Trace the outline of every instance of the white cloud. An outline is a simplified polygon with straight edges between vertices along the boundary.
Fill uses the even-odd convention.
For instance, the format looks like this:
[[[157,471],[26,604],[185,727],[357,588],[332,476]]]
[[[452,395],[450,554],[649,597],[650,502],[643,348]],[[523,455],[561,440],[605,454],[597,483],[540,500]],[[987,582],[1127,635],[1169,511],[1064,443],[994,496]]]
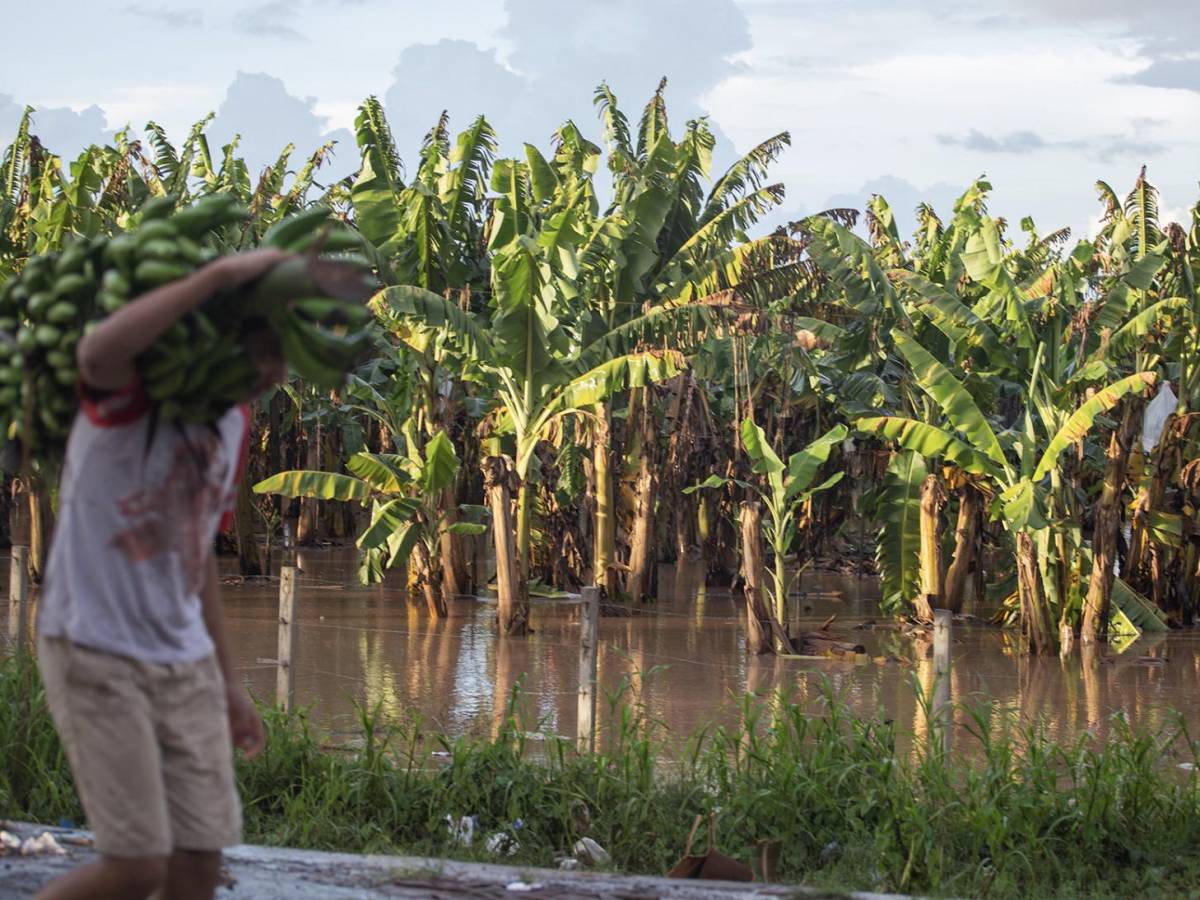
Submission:
[[[194,122],[210,111],[215,111],[221,99],[221,92],[211,86],[191,83],[169,82],[117,88],[99,100],[110,122],[119,125],[128,124],[138,130],[152,119],[173,134],[185,131]]]
[[[329,129],[325,119],[315,111],[316,101],[312,98],[301,98],[290,94],[282,81],[267,74],[239,72],[229,87],[210,129],[210,143],[215,149],[238,135],[242,136],[239,151],[254,176],[263,167],[274,162],[287,143],[294,143],[293,167],[327,141],[337,141],[334,158],[322,172],[322,181],[333,180],[357,169],[357,159],[352,132],[344,129]]]

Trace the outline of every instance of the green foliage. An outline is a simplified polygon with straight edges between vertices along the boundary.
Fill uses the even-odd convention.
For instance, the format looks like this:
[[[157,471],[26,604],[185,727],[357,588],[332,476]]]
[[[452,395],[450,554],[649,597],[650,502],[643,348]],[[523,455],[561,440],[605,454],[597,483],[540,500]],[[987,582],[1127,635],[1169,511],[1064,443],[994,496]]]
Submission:
[[[919,523],[920,509],[920,488],[928,473],[924,454],[914,449],[904,449],[895,455],[889,464],[877,502],[877,516],[881,523],[876,557],[881,579],[881,605],[886,612],[899,613],[907,609],[918,591],[920,539]]]
[[[659,875],[679,857],[693,817],[719,808],[718,845],[734,858],[753,859],[759,840],[786,835],[778,868],[781,881],[851,889],[997,898],[1187,896],[1199,873],[1190,849],[1200,837],[1200,778],[1194,769],[1180,775],[1175,762],[1200,763],[1174,718],[1154,732],[1136,731],[1114,717],[1109,740],[1056,743],[1039,724],[997,733],[986,708],[967,705],[955,755],[902,749],[916,739],[881,719],[852,719],[828,685],[821,714],[780,700],[768,706],[748,696],[738,725],[681,739],[646,721],[619,695],[613,697],[601,754],[581,754],[557,738],[540,751],[525,736],[539,725],[520,718],[513,703],[495,738],[445,735],[419,719],[387,723],[376,710],[359,709],[360,742],[344,750],[327,750],[305,713],[263,710],[268,740],[260,757],[237,763],[247,842],[301,848],[492,860],[479,840],[469,849],[457,844],[445,818],[476,815],[479,833],[509,832],[520,819],[519,848],[509,864],[549,867],[582,836],[592,837],[611,853],[615,872]],[[64,817],[83,820],[31,663],[9,659],[0,668],[0,817],[52,822]]]

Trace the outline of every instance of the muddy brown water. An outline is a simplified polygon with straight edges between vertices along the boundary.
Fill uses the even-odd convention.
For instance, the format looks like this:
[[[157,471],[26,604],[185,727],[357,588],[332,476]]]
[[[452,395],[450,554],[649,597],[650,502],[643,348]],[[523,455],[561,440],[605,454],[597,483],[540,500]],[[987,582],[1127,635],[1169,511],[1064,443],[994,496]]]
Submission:
[[[494,606],[483,599],[461,598],[451,601],[449,619],[436,622],[394,587],[363,587],[355,584],[353,550],[301,550],[294,683],[297,704],[309,708],[317,726],[337,737],[358,732],[355,703],[378,708],[384,717],[397,721],[415,715],[452,734],[491,732],[498,725],[517,679],[521,685],[519,709],[527,731],[573,736],[576,728],[579,610],[571,601],[534,601],[531,636],[498,642],[493,629]],[[923,735],[928,728],[912,682],[932,691],[933,669],[927,646],[888,629],[849,630],[851,626],[877,617],[878,586],[870,579],[807,572],[801,581],[794,624],[810,630],[835,615],[833,629],[866,647],[866,656],[824,660],[785,660],[746,654],[740,605],[727,589],[703,584],[703,566],[689,563],[660,568],[658,600],[631,617],[601,618],[598,668],[601,692],[598,716],[602,731],[611,719],[605,695],[619,695],[678,738],[715,725],[736,723],[745,692],[767,695],[778,687],[798,702],[819,708],[827,689],[834,692],[852,713],[890,718],[902,733]],[[1048,736],[1064,742],[1086,733],[1103,736],[1118,713],[1134,724],[1155,728],[1173,722],[1177,711],[1200,734],[1200,632],[1179,632],[1135,644],[1119,656],[1101,648],[1099,659],[1032,659],[1017,652],[1010,634],[961,622],[954,627],[952,697],[976,706],[1001,730],[1039,721]],[[225,607],[237,675],[262,699],[274,696],[278,614],[278,581],[225,585]],[[960,709],[955,716],[960,733],[970,718]]]

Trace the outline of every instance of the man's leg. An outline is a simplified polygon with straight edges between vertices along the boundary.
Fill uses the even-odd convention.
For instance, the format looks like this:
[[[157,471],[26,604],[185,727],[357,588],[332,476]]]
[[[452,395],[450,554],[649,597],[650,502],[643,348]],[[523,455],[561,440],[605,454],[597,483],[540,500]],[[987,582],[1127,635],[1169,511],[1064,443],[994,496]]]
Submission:
[[[157,896],[159,900],[211,900],[216,892],[220,877],[221,853],[216,851],[190,851],[176,849],[168,861],[165,885]]]
[[[149,897],[166,883],[168,868],[167,860],[163,858],[126,858],[105,857],[76,869],[50,883],[36,895],[36,900],[141,900]]]
[[[39,661],[48,707],[64,744],[88,825],[95,833],[95,847],[101,858],[52,882],[37,897],[52,900],[71,898],[147,898],[165,882],[172,841],[161,767],[161,757],[138,665],[130,660],[70,644],[62,640],[43,638],[39,643]]]
[[[224,684],[214,658],[175,668],[173,674],[156,685],[156,707],[159,711],[158,731],[163,755],[163,773],[174,845],[164,897],[171,900],[212,897],[220,878],[221,849],[241,843],[241,812],[233,768],[232,747]]]

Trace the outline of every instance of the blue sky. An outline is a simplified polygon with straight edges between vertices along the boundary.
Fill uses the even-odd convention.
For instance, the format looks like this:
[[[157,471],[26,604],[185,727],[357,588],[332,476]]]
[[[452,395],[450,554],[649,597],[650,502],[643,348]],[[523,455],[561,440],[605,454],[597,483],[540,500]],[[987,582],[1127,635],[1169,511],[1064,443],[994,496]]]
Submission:
[[[1086,232],[1099,211],[1092,186],[1101,177],[1123,193],[1146,163],[1168,217],[1181,217],[1200,195],[1200,17],[1191,0],[1145,0],[1139,6],[1115,0],[915,0],[905,3],[878,0],[462,0],[454,4],[381,0],[155,2],[43,0],[23,8],[22,32],[42,38],[9,43],[0,62],[0,140],[10,136],[24,103],[38,106],[37,130],[47,145],[65,156],[123,126],[155,119],[177,136],[209,110],[219,113],[211,134],[220,140],[240,132],[250,161],[264,165],[290,140],[303,152],[330,138],[340,140],[334,174],[356,166],[351,129],[356,105],[367,93],[383,96],[404,157],[413,160],[420,136],[446,107],[459,127],[484,111],[498,128],[507,153],[526,141],[546,145],[554,127],[569,117],[598,138],[590,91],[601,78],[610,82],[633,118],[663,74],[669,77],[668,104],[675,123],[706,113],[721,134],[717,160],[729,160],[772,133],[789,129],[794,145],[775,168],[789,195],[777,218],[792,218],[833,205],[860,205],[872,192],[882,192],[903,215],[924,198],[944,211],[969,180],[985,172],[996,187],[992,211],[1009,217],[1032,214],[1043,230],[1066,225]]]

